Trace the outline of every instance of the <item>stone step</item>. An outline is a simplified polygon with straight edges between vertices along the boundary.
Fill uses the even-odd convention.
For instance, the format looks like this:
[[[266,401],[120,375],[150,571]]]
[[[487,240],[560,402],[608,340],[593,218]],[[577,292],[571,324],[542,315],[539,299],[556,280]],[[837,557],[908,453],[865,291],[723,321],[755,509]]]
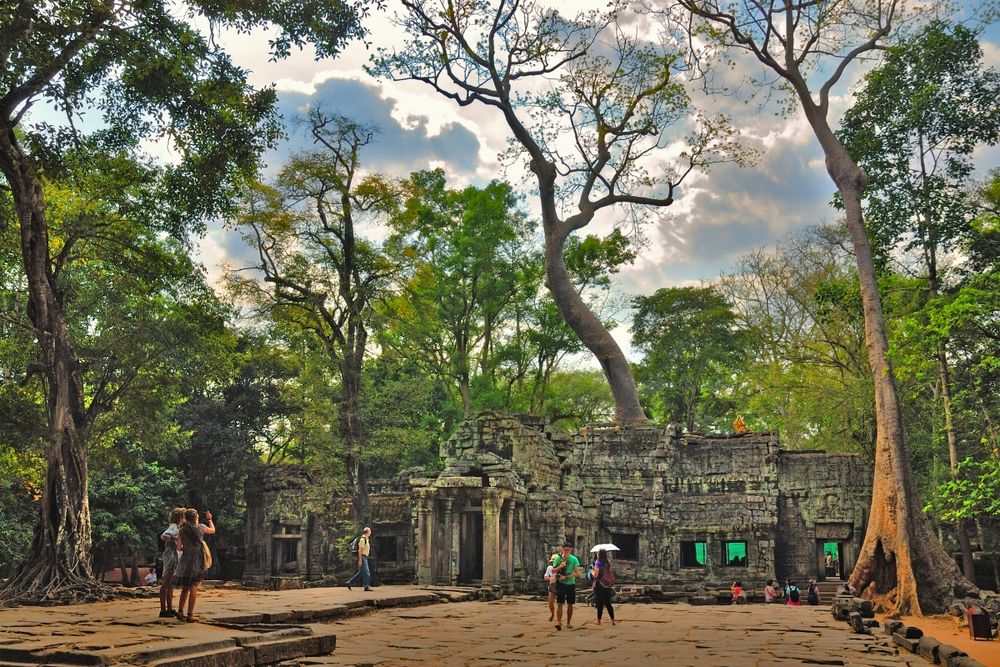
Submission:
[[[27,649],[4,647],[0,647],[0,665],[14,664],[45,665],[72,665],[78,667],[100,667],[109,664],[109,660],[101,654],[88,651],[62,650],[54,650],[34,651]]]

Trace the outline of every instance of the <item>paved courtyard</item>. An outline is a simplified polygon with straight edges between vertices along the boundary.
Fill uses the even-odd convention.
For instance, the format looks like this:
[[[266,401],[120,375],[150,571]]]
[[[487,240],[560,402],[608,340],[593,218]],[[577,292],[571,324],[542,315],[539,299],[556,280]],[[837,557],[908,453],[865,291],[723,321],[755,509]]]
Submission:
[[[846,624],[832,620],[828,606],[792,608],[780,605],[692,606],[685,604],[619,604],[617,625],[596,625],[594,608],[578,605],[573,628],[557,631],[549,621],[545,601],[513,596],[494,602],[469,601],[473,589],[389,585],[368,593],[337,588],[269,592],[221,589],[205,591],[198,604],[202,623],[186,624],[157,618],[157,600],[142,599],[61,607],[25,607],[0,609],[0,666],[37,664],[62,665],[147,665],[158,667],[242,667],[280,663],[287,666],[358,665],[630,665],[758,667],[809,664],[880,667],[927,666],[925,659],[898,649],[878,630],[872,636],[853,635]],[[983,664],[1000,667],[1000,642],[977,643],[975,657]],[[947,619],[928,634],[958,644],[947,632],[957,632]]]
[[[759,667],[813,664],[889,667],[904,665],[925,666],[929,663],[912,654],[900,655],[883,634],[864,636],[851,634],[846,624],[832,620],[828,607],[788,607],[779,605],[707,606],[626,604],[617,608],[618,625],[596,625],[594,608],[578,607],[572,630],[556,631],[549,622],[546,603],[522,598],[506,598],[497,602],[479,602],[386,610],[380,614],[334,622],[338,650],[330,657],[300,659],[301,665],[557,665],[642,665]]]

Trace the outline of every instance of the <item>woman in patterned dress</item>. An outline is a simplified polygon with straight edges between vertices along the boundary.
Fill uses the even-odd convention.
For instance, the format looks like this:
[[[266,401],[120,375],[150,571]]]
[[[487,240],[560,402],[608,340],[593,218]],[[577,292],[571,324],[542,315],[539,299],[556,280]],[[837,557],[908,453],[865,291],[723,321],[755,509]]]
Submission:
[[[206,524],[199,523],[198,511],[190,507],[185,513],[186,522],[179,531],[179,541],[183,547],[174,577],[174,585],[182,588],[177,610],[177,619],[191,623],[199,621],[193,615],[199,584],[204,578],[205,573],[203,543],[203,537],[216,533],[211,512],[206,512]],[[182,613],[187,602],[187,616]]]
[[[175,613],[173,609],[173,578],[179,558],[176,541],[180,527],[184,522],[184,514],[187,508],[174,508],[168,515],[168,527],[161,535],[160,539],[165,543],[161,559],[163,563],[163,577],[160,590],[160,600],[161,608],[160,617],[173,617]]]

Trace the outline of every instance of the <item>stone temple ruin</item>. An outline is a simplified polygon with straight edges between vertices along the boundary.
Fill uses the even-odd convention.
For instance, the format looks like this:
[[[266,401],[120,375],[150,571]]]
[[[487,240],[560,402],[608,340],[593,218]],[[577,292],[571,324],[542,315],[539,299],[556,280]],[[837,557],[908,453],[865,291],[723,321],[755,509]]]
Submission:
[[[619,581],[697,587],[729,585],[734,579],[761,586],[767,579],[841,578],[851,571],[863,539],[871,492],[871,469],[857,455],[779,450],[777,434],[684,435],[674,426],[591,426],[569,436],[561,435],[539,418],[486,413],[465,422],[440,448],[444,466],[438,474],[414,471],[371,485],[374,571],[380,581],[480,585],[485,589],[538,590],[547,557],[567,538],[584,554],[596,543],[613,542],[622,549],[614,556]],[[348,502],[331,496],[302,466],[267,466],[247,481],[247,563],[244,582],[271,587],[296,587],[314,580],[342,580],[354,565],[343,553],[351,531]]]

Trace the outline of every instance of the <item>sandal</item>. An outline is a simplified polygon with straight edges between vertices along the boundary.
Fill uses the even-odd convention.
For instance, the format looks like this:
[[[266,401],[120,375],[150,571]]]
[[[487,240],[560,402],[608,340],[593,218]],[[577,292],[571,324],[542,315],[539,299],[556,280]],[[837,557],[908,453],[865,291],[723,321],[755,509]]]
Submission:
[[[185,618],[185,623],[198,623],[200,622],[200,618],[189,615]]]

